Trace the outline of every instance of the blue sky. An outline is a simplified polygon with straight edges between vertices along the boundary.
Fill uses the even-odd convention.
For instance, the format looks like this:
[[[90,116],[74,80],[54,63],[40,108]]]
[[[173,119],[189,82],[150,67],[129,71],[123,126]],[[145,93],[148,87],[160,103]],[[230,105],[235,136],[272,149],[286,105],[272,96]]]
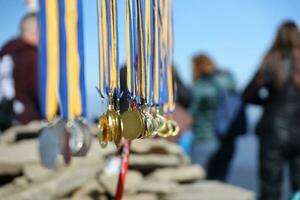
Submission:
[[[300,0],[250,0],[246,1],[234,0],[174,0],[174,60],[182,78],[187,84],[191,84],[191,58],[196,54],[200,52],[208,53],[220,67],[230,70],[234,73],[241,89],[243,88],[258,66],[262,57],[271,44],[277,28],[284,19],[293,19],[300,25]],[[96,0],[83,0],[84,11],[86,75],[86,79],[88,91],[88,108],[90,116],[98,116],[104,107],[100,100],[95,88],[98,83],[97,11]],[[9,39],[18,34],[18,23],[20,19],[27,11],[23,0],[0,0],[0,47]],[[125,61],[125,35],[124,0],[118,0],[119,11],[120,57],[121,63]]]

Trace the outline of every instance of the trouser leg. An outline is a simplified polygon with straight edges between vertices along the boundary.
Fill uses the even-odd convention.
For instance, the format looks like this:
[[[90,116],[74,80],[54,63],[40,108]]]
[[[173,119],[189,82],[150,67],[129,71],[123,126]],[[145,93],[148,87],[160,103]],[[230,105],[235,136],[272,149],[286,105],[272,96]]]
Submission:
[[[220,140],[220,143],[218,148],[211,157],[208,164],[207,175],[207,179],[225,181],[230,167],[231,161],[234,155],[235,151],[235,138],[229,137],[231,138],[225,138]]]
[[[290,180],[292,187],[293,192],[299,191],[300,189],[300,155],[296,154],[298,155],[293,155],[291,156],[289,161],[290,171]]]
[[[260,196],[259,200],[280,200],[281,198],[281,188],[283,172],[284,158],[283,152],[278,148],[270,147],[261,143],[260,146],[260,153],[259,157],[260,161],[259,165]]]

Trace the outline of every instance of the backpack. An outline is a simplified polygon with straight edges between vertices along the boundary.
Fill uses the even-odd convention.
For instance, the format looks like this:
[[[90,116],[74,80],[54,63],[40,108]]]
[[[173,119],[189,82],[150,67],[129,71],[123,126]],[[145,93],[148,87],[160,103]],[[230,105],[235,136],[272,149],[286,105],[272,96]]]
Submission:
[[[247,123],[245,109],[241,96],[238,92],[229,90],[227,89],[223,89],[219,83],[215,80],[216,87],[218,88],[218,101],[215,113],[214,123],[213,124],[216,135],[221,137],[228,134],[239,135],[245,134],[247,131]]]

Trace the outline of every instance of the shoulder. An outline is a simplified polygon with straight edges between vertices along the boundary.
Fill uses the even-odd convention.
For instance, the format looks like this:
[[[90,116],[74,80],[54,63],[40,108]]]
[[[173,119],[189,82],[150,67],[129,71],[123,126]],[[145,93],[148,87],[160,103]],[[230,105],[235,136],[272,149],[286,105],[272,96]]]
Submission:
[[[21,39],[15,38],[17,39],[13,39],[8,42],[1,48],[0,53],[0,57],[2,57],[4,55],[8,54],[12,54],[12,53],[17,51],[23,48],[25,44],[24,43]]]

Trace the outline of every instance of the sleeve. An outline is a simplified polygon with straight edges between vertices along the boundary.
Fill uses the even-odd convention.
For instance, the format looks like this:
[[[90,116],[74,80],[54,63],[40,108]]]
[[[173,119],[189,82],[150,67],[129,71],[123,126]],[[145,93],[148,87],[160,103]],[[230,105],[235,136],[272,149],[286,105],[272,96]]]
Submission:
[[[192,88],[192,93],[190,103],[190,107],[189,105],[188,112],[193,116],[195,116],[198,112],[199,114],[199,106],[201,102],[202,98],[202,95],[201,90],[197,89],[200,87],[194,86],[193,90]]]
[[[186,108],[190,105],[192,97],[191,89],[184,85],[180,78],[179,77],[177,73],[175,73],[175,78],[177,90],[177,100],[180,105],[185,108]]]
[[[262,105],[264,104],[266,100],[265,99],[261,97],[259,93],[262,88],[266,86],[264,77],[264,73],[263,70],[259,69],[255,74],[251,81],[250,82],[246,87],[242,95],[243,99],[245,103],[253,104]]]

